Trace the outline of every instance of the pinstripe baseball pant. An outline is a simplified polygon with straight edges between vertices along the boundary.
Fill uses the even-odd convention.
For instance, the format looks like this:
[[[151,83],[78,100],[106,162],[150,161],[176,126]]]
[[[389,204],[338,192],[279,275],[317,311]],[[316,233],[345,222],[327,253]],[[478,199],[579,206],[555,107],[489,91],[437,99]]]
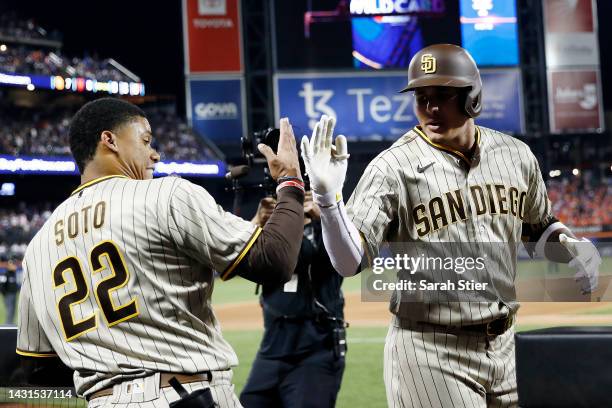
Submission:
[[[121,383],[115,386],[113,395],[96,398],[89,401],[88,408],[102,408],[106,407],[121,408],[168,408],[170,403],[178,400],[179,396],[172,387],[159,388],[159,373],[149,377]],[[243,408],[234,392],[234,386],[231,381],[233,373],[231,369],[226,371],[214,371],[211,383],[203,381],[183,384],[184,388],[190,393],[197,390],[210,387],[212,395],[217,407],[224,408]],[[129,390],[140,390],[143,392],[129,392]],[[136,387],[136,383],[142,384]]]
[[[518,403],[515,364],[514,326],[502,335],[487,339],[485,335],[469,334],[449,334],[442,331],[435,331],[429,326],[413,324],[408,328],[394,316],[386,338],[384,354],[384,379],[389,407],[439,408],[459,408],[516,407]]]

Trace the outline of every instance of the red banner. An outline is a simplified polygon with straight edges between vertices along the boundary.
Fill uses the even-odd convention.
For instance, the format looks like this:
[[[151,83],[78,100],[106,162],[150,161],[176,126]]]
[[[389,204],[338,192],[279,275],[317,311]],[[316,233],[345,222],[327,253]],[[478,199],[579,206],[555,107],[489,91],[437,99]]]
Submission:
[[[242,73],[241,42],[241,25],[239,5],[239,0],[183,0],[183,20],[185,37],[186,67],[187,74],[208,73],[214,72],[219,73]]]
[[[544,0],[546,59],[546,64],[548,68],[573,67],[591,67],[599,65],[599,48],[597,28],[597,15],[594,0]]]
[[[592,0],[576,0],[572,1],[564,0],[548,0],[544,1],[545,11],[546,32],[594,32],[593,9]]]
[[[556,133],[578,131],[601,131],[603,128],[600,97],[599,92],[599,72],[596,68],[587,70],[575,70],[549,71],[549,91],[550,105],[549,103],[551,121],[550,126],[552,132]]]

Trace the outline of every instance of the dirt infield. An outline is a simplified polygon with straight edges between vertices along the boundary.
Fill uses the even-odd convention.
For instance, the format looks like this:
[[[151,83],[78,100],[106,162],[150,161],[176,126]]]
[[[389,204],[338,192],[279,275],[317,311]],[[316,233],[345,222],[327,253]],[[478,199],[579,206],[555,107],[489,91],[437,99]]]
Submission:
[[[612,312],[604,313],[608,310],[612,310],[612,303],[606,302],[595,302],[591,303],[577,302],[524,302],[519,310],[518,321],[520,325],[538,326],[543,325],[612,325]],[[353,326],[362,327],[385,326],[389,323],[390,315],[387,302],[362,302],[360,293],[348,293],[346,297],[346,306],[345,310],[346,320]],[[220,305],[215,307],[215,312],[220,321],[223,330],[251,330],[263,328],[261,308],[257,302],[242,302],[240,303]]]

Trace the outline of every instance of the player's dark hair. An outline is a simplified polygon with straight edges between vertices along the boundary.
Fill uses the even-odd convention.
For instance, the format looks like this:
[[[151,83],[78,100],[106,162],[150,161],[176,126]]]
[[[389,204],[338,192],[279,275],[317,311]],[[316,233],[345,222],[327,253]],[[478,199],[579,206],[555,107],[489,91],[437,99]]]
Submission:
[[[89,102],[81,107],[72,120],[69,131],[70,148],[75,161],[82,174],[86,165],[94,157],[96,149],[100,140],[100,136],[103,131],[114,131],[122,125],[133,120],[138,117],[146,117],[145,113],[138,107],[126,101],[115,98],[108,97],[99,99]]]

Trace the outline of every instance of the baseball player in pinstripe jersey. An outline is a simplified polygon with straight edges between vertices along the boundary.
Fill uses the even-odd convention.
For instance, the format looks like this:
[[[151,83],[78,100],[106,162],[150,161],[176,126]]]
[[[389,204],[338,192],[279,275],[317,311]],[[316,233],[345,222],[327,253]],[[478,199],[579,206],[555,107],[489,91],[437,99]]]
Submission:
[[[567,262],[576,269],[583,290],[588,293],[596,287],[600,258],[595,246],[585,239],[579,240],[553,216],[537,161],[527,145],[502,133],[475,125],[474,119],[481,111],[481,78],[474,60],[463,48],[453,45],[439,44],[424,48],[413,57],[408,70],[409,84],[403,91],[415,91],[415,113],[419,124],[381,153],[368,165],[345,209],[341,195],[348,159],[346,139],[339,135],[332,150],[333,119],[322,117],[311,138],[302,139],[302,152],[316,201],[321,208],[324,241],[335,268],[345,277],[357,273],[363,257],[370,261],[377,256],[382,243],[425,243],[431,246],[438,242],[505,243],[508,251],[490,251],[490,262],[498,267],[493,278],[499,292],[513,292],[517,244],[523,239],[533,243],[532,251],[558,262]],[[386,340],[384,355],[384,375],[388,405],[394,407],[508,407],[517,405],[514,347],[514,317],[519,305],[513,301],[403,303],[400,296],[393,296],[391,302],[392,321]],[[561,242],[561,250],[553,251],[548,243]]]
[[[82,175],[82,183],[55,211],[28,246],[24,259],[24,280],[21,294],[17,353],[27,357],[58,357],[73,370],[76,393],[89,399],[89,407],[139,405],[164,408],[180,396],[169,384],[174,377],[188,392],[207,388],[218,407],[241,406],[233,391],[231,367],[237,364],[236,354],[222,336],[218,322],[211,308],[211,296],[216,270],[224,281],[238,274],[257,282],[286,282],[294,269],[302,237],[303,213],[303,187],[292,129],[286,119],[281,120],[281,136],[277,156],[268,146],[260,145],[260,150],[267,158],[272,176],[279,181],[277,206],[264,229],[224,211],[203,188],[181,178],[171,177],[152,179],[154,165],[160,157],[151,146],[153,135],[144,113],[133,104],[112,98],[104,98],[85,104],[74,117],[70,130],[71,149]]]

